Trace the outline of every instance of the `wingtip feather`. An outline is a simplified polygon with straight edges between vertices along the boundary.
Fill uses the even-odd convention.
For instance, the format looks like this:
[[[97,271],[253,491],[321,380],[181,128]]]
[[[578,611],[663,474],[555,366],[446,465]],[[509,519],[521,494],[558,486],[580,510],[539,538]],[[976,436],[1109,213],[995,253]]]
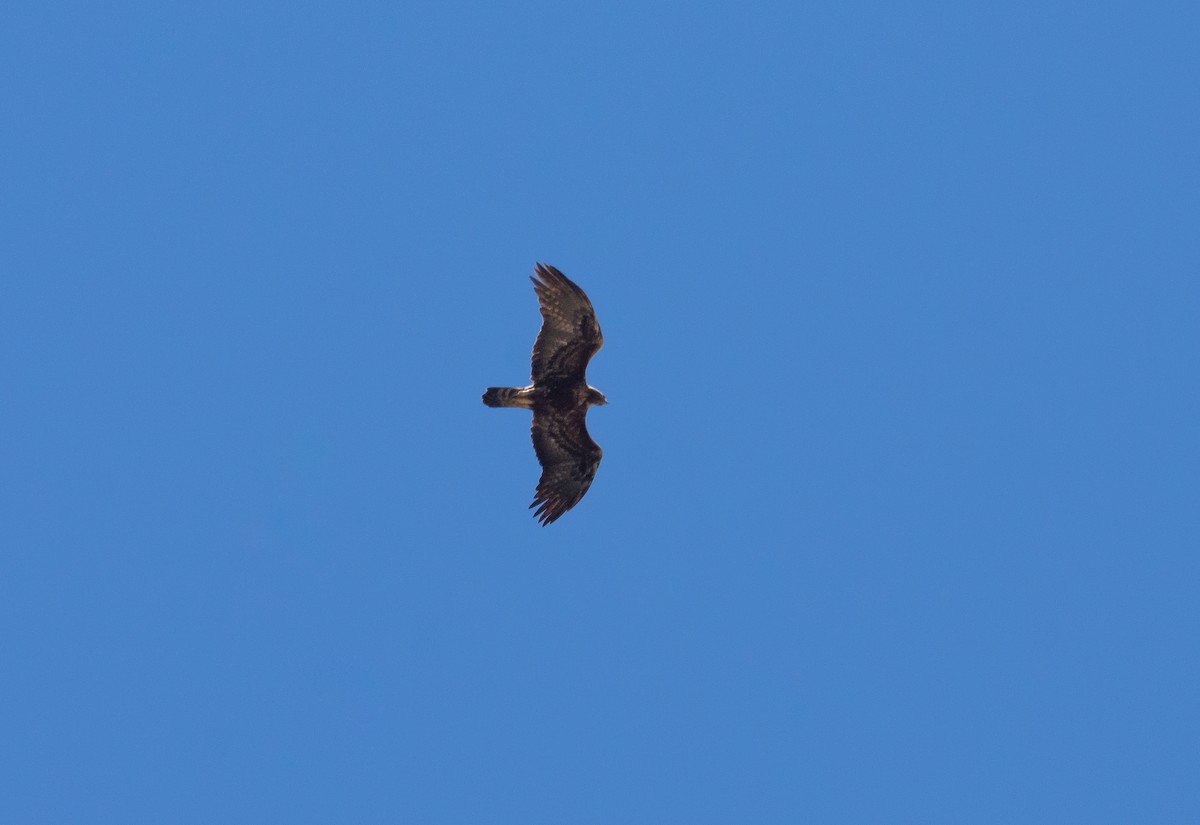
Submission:
[[[570,296],[587,307],[591,308],[591,302],[582,288],[565,276],[561,271],[550,265],[538,263],[535,268],[541,281],[534,279],[539,297],[547,297],[552,294],[556,293]]]

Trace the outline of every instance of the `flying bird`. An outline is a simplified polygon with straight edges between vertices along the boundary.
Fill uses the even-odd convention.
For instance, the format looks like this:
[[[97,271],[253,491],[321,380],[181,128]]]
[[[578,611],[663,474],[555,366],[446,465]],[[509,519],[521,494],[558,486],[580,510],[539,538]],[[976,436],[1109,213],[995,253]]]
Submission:
[[[531,431],[534,449],[542,471],[530,509],[537,507],[534,516],[544,526],[558,519],[581,500],[593,481],[602,457],[602,450],[588,435],[585,419],[589,406],[607,404],[605,396],[585,382],[587,364],[604,342],[591,302],[582,290],[554,267],[538,263],[532,279],[543,321],[532,350],[531,385],[521,388],[488,388],[481,399],[486,406],[527,408],[533,411]]]

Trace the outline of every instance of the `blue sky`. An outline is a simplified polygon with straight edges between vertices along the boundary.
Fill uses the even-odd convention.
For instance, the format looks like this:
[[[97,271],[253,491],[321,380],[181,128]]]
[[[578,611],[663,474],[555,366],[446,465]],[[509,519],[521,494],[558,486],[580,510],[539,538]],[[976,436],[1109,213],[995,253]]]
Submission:
[[[1200,202],[1198,13],[1186,3],[207,4],[16,3],[0,19],[0,767],[3,822],[832,823],[1195,822],[1200,815],[1197,626]],[[610,399],[588,417],[606,458],[585,501],[544,530],[527,511],[537,476],[525,412],[482,407],[483,387],[524,383],[539,316],[528,277],[536,259],[555,264],[590,293],[607,339],[588,376]]]

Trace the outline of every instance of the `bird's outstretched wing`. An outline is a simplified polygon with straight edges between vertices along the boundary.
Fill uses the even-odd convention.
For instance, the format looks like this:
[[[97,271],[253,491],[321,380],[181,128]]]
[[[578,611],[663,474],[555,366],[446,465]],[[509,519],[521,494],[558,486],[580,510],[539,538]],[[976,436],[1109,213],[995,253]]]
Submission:
[[[586,407],[565,410],[552,408],[535,409],[532,424],[532,439],[537,458],[543,469],[530,509],[537,507],[535,516],[543,526],[554,521],[579,502],[591,484],[602,458],[602,450],[589,436],[585,424]]]
[[[538,263],[536,267],[537,277],[531,277],[535,287],[543,322],[533,348],[531,377],[534,384],[551,385],[570,382],[582,382],[588,361],[602,346],[603,338],[590,301],[582,290],[554,267]]]

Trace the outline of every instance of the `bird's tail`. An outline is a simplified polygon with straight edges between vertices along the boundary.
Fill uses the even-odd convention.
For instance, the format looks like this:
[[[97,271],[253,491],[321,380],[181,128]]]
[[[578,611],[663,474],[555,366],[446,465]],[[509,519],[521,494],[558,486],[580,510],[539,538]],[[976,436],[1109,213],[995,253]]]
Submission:
[[[493,387],[487,389],[482,398],[484,404],[490,407],[509,407],[528,408],[532,406],[531,388],[503,388]]]

